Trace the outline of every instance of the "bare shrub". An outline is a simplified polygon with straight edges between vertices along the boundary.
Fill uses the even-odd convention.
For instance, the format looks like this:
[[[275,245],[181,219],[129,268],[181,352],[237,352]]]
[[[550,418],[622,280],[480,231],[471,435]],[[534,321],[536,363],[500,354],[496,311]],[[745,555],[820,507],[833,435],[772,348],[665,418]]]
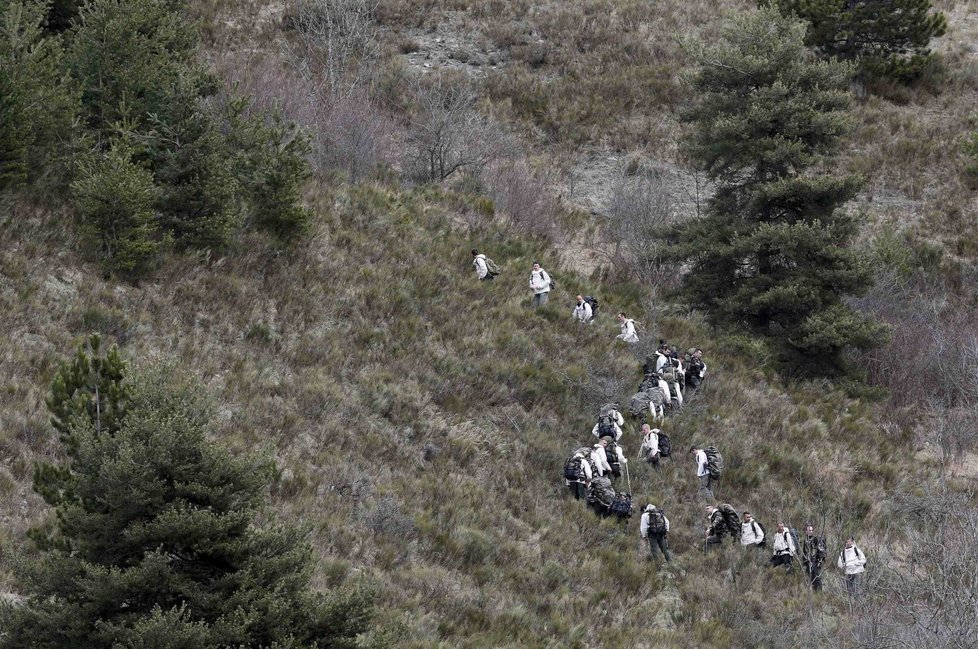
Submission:
[[[229,55],[222,63],[226,77],[237,91],[252,98],[254,110],[277,109],[309,133],[312,146],[312,163],[318,171],[338,170],[346,173],[351,182],[355,182],[394,162],[394,142],[397,125],[393,117],[383,110],[369,97],[365,88],[358,88],[339,96],[317,93],[295,69],[271,58],[257,58],[237,59]]]
[[[291,13],[288,21],[296,36],[295,40],[284,40],[283,47],[288,59],[317,96],[329,95],[332,104],[341,97],[352,95],[367,78],[367,67],[363,64],[374,59],[379,49],[375,34],[376,26],[374,15],[378,4],[377,0],[301,0]]]
[[[545,172],[532,168],[527,161],[522,159],[501,164],[495,164],[486,169],[484,179],[488,194],[492,200],[496,210],[507,215],[515,230],[545,237],[553,241],[562,240],[564,234],[558,217],[559,205],[551,190],[552,182]]]
[[[410,178],[422,182],[440,182],[459,172],[477,173],[496,160],[511,156],[515,150],[512,140],[504,130],[479,112],[476,105],[477,95],[467,79],[459,74],[443,73],[420,78],[413,84],[417,108],[407,131],[405,171]]]
[[[931,426],[929,433],[930,441],[937,447],[943,465],[947,468],[957,465],[962,459],[965,454],[972,452],[978,447],[978,408],[973,406],[947,409],[939,409],[931,411],[925,419]]]
[[[666,287],[674,287],[679,278],[674,268],[664,265],[662,260],[663,244],[660,235],[664,228],[675,221],[675,205],[659,182],[654,178],[645,174],[631,175],[623,173],[618,179],[613,190],[607,213],[603,219],[602,236],[604,253],[621,274],[631,280]]]

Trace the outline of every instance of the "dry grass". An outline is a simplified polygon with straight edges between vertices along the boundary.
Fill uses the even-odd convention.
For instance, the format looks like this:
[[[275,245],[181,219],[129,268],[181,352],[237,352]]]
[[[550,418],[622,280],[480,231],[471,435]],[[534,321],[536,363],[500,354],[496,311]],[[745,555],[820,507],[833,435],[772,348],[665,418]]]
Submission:
[[[3,547],[22,544],[26,527],[44,513],[29,487],[32,460],[57,452],[41,399],[56,364],[88,329],[102,329],[135,361],[167,357],[205,382],[221,404],[220,441],[234,448],[272,447],[283,471],[272,497],[282,516],[311,524],[321,560],[317,578],[322,585],[359,572],[380,584],[386,615],[406,622],[405,647],[646,646],[682,646],[691,633],[706,648],[744,641],[746,631],[715,623],[759,616],[762,624],[781,614],[752,598],[731,603],[732,594],[746,587],[779,593],[792,616],[807,602],[799,581],[746,565],[737,584],[715,583],[716,559],[725,571],[740,553],[704,559],[700,551],[702,516],[690,462],[680,450],[694,441],[719,444],[731,469],[716,491],[722,500],[753,509],[771,529],[776,518],[823,521],[835,541],[843,529],[877,535],[882,494],[921,476],[910,471],[905,439],[889,438],[874,425],[872,409],[823,386],[783,387],[744,354],[750,344],[716,338],[696,318],[664,317],[644,336],[706,347],[712,377],[681,416],[665,422],[678,453],[659,476],[636,464],[630,474],[639,502],[652,499],[668,509],[677,563],[660,573],[646,563],[633,520],[626,533],[568,500],[558,476],[565,454],[588,439],[593,414],[579,407],[587,396],[577,388],[592,366],[627,385],[638,380],[640,360],[611,341],[617,330],[606,314],[602,323],[582,331],[569,320],[571,296],[582,291],[600,295],[607,310],[645,311],[634,286],[597,286],[547,263],[561,285],[551,307],[530,312],[523,272],[535,258],[552,258],[545,242],[513,238],[485,223],[464,228],[448,207],[460,198],[363,186],[309,194],[318,215],[313,237],[300,248],[281,255],[252,239],[237,254],[209,263],[173,258],[155,281],[136,288],[99,279],[96,269],[61,251],[73,248],[53,216],[22,212],[3,226],[0,259],[0,324],[8,334],[0,344],[0,369],[8,379],[2,397]],[[468,263],[471,245],[483,247],[504,266],[505,274],[491,287],[477,283]],[[832,594],[817,609],[838,616],[842,601]],[[638,434],[630,427],[623,441],[630,456],[637,452]],[[649,632],[648,616],[658,616],[663,626]]]

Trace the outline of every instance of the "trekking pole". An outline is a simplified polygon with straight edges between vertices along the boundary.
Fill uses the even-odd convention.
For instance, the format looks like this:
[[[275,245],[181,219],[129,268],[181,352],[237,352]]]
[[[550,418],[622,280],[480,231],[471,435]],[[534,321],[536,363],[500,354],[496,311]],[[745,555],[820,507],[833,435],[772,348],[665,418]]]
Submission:
[[[630,495],[632,492],[630,484],[630,476],[627,463],[625,463],[626,478],[628,486],[629,491]]]

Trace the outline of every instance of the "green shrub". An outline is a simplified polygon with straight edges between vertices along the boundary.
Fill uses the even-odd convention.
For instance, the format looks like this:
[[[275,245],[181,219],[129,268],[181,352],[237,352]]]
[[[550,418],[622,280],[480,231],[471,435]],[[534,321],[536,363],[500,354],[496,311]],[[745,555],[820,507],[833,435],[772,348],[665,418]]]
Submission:
[[[98,259],[106,271],[134,279],[146,276],[157,265],[162,248],[156,222],[155,206],[159,196],[159,190],[154,183],[151,173],[133,164],[129,145],[117,141],[106,154],[96,161],[83,166],[79,178],[71,187],[83,233],[94,243]]]

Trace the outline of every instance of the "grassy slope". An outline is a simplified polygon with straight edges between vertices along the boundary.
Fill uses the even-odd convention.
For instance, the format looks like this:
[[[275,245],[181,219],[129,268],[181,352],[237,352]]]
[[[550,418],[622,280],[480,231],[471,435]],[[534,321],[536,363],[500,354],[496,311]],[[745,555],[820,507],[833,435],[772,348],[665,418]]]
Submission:
[[[258,242],[212,265],[172,259],[158,279],[137,288],[102,280],[94,267],[63,251],[74,247],[54,217],[21,213],[2,225],[0,252],[0,370],[7,379],[0,397],[0,477],[4,548],[23,542],[26,525],[44,512],[29,488],[32,460],[58,452],[41,400],[56,363],[68,354],[80,335],[95,328],[109,334],[132,359],[169,358],[204,380],[221,404],[220,439],[234,448],[272,447],[284,471],[272,494],[282,515],[309,523],[323,558],[317,576],[323,585],[360,572],[380,583],[384,608],[407,626],[406,646],[654,646],[685,646],[690,632],[706,647],[741,641],[732,625],[750,632],[749,620],[802,619],[806,610],[805,589],[796,581],[747,565],[737,586],[716,582],[715,561],[734,562],[739,552],[704,561],[698,550],[703,519],[690,460],[679,452],[660,477],[633,465],[631,482],[640,501],[653,498],[672,516],[676,565],[663,573],[644,562],[634,520],[625,534],[566,498],[559,474],[567,452],[588,440],[594,402],[587,377],[637,384],[641,362],[611,340],[616,331],[607,312],[601,325],[582,331],[569,320],[570,296],[586,287],[602,297],[607,311],[622,308],[641,314],[634,287],[597,287],[554,267],[561,288],[548,309],[529,311],[524,275],[533,258],[550,259],[544,244],[509,237],[468,213],[459,198],[361,187],[310,196],[318,215],[314,236],[300,249],[277,255]],[[661,335],[684,346],[699,344],[707,350],[711,379],[682,415],[666,423],[677,450],[695,440],[719,444],[731,470],[717,492],[722,500],[753,509],[770,530],[780,515],[799,526],[809,516],[823,520],[834,543],[843,529],[858,531],[869,548],[878,526],[875,502],[883,492],[913,479],[900,436],[879,431],[869,407],[811,385],[784,389],[754,364],[749,342],[717,338],[694,317],[668,316],[656,325],[640,315],[647,340]],[[469,267],[471,245],[483,246],[507,271],[495,286],[479,285]],[[638,435],[631,426],[623,439],[629,456],[637,452]],[[833,593],[818,610],[838,613],[842,602]]]

